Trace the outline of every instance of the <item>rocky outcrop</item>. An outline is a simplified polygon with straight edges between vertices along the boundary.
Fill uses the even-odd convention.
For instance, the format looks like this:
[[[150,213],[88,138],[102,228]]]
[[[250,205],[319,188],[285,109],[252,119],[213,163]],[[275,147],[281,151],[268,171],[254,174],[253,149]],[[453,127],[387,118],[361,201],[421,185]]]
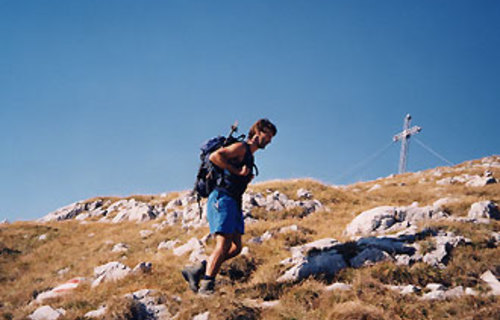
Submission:
[[[470,209],[468,213],[468,218],[473,219],[483,219],[481,218],[500,220],[500,213],[497,204],[492,201],[480,201],[472,204]]]
[[[134,198],[129,200],[121,200],[114,203],[108,208],[108,212],[110,213],[116,212],[116,214],[111,220],[111,222],[116,223],[127,221],[144,222],[149,221],[156,218],[159,213],[155,211],[154,207],[143,202],[137,201]],[[110,220],[107,216],[100,221],[108,221]]]
[[[300,189],[297,193],[299,198],[303,200],[293,200],[288,198],[285,194],[275,191],[265,196],[260,193],[246,192],[243,197],[243,211],[248,214],[255,208],[262,207],[269,211],[279,211],[288,209],[299,208],[302,210],[301,217],[306,216],[324,207],[319,200],[311,200],[312,195],[308,190]]]
[[[449,215],[441,209],[441,204],[438,206],[433,206],[419,207],[414,205],[405,207],[383,206],[377,207],[363,212],[356,217],[346,228],[344,233],[348,236],[362,236],[373,235],[404,229],[424,220],[437,219],[445,218]]]
[[[300,246],[291,248],[292,257],[284,260],[280,263],[289,268],[278,278],[278,282],[289,281],[297,281],[312,275],[324,274],[333,275],[342,269],[349,267],[358,268],[375,264],[384,261],[393,261],[398,264],[410,265],[417,262],[424,262],[436,267],[443,267],[448,263],[451,252],[456,246],[470,243],[469,239],[450,233],[428,229],[418,232],[411,228],[394,235],[362,238],[352,242],[341,243],[330,237]],[[435,245],[427,252],[419,252],[420,247],[417,241],[432,240]]]
[[[485,171],[483,175],[474,175],[464,174],[456,176],[444,178],[435,182],[440,185],[464,184],[469,187],[481,187],[490,184],[498,183],[491,171]]]
[[[67,206],[61,208],[55,211],[50,213],[43,217],[37,220],[37,222],[59,221],[64,220],[72,219],[77,217],[80,213],[86,212],[87,217],[101,216],[105,216],[108,211],[101,209],[105,202],[101,199],[91,202],[76,202]]]

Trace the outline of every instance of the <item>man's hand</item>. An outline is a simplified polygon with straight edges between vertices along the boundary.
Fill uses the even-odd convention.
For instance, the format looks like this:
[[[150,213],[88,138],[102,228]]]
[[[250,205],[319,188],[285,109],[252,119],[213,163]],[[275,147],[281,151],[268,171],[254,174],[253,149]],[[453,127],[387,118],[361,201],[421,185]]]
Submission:
[[[249,168],[245,165],[239,170],[238,175],[242,176],[246,176],[251,173],[251,169]]]

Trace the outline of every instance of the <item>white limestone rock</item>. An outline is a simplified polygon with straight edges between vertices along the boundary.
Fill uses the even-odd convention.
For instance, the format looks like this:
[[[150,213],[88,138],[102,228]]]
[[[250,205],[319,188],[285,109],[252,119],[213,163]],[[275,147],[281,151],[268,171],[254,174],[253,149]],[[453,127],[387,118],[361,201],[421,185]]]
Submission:
[[[193,320],[209,320],[210,318],[210,313],[211,312],[207,311],[206,312],[195,315],[192,319]]]
[[[115,261],[94,268],[94,275],[95,279],[92,284],[92,287],[96,287],[103,282],[112,281],[116,281],[121,279],[127,276],[131,273],[131,269],[119,262]]]
[[[421,221],[442,219],[448,217],[448,214],[439,210],[432,206],[418,207],[418,203],[413,205],[404,207],[380,206],[363,212],[356,216],[346,228],[344,234],[348,236],[365,236],[388,233],[407,228]]]
[[[132,273],[136,273],[134,274],[141,273],[150,273],[152,270],[152,263],[150,262],[141,262],[138,264],[133,268]]]
[[[310,199],[312,198],[312,194],[309,190],[302,188],[301,188],[297,190],[297,196],[300,200],[300,198],[306,199]]]
[[[66,206],[56,210],[48,214],[41,218],[36,220],[38,222],[61,221],[75,218],[80,214],[86,211],[90,214],[95,211],[100,210],[104,203],[102,199],[97,200],[92,202],[87,202],[79,201]]]
[[[59,318],[60,317],[65,315],[65,310],[61,308],[57,309],[54,309],[49,306],[41,306],[34,312],[30,315],[28,317],[29,319],[34,320],[55,320]]]
[[[474,176],[468,181],[467,181],[465,185],[469,187],[481,187],[491,184],[497,183],[497,180],[492,176]]]
[[[129,245],[125,243],[119,243],[113,246],[115,247],[112,248],[112,252],[125,252],[129,250]]]
[[[426,285],[425,289],[433,291],[443,291],[447,288],[445,286],[439,283],[430,283]]]
[[[141,238],[146,238],[155,233],[151,230],[140,230],[140,233],[139,231]]]
[[[337,253],[335,250],[322,252],[316,255],[310,255],[299,260],[293,267],[289,269],[281,276],[277,280],[278,282],[293,281],[298,281],[314,274],[321,274],[334,275],[339,271],[347,267],[347,265],[342,255]]]
[[[383,187],[380,184],[377,184],[373,185],[369,190],[368,188],[367,192],[372,192],[380,189]]]
[[[84,317],[89,318],[96,318],[101,319],[105,316],[107,309],[108,308],[104,305],[102,305],[96,310],[91,311],[86,313],[84,316]]]
[[[108,209],[109,212],[118,211],[116,215],[111,221],[114,223],[118,223],[126,221],[144,222],[149,221],[156,218],[157,214],[154,212],[153,207],[145,203],[138,201],[134,199],[128,200],[122,200],[115,203],[111,205]]]
[[[332,275],[336,273],[340,270],[347,267],[347,264],[342,256],[333,248],[340,243],[336,240],[331,238],[326,238],[300,246],[291,248],[292,257],[286,262],[289,265],[293,265],[283,275],[278,278],[278,282],[293,281],[297,281],[314,274],[328,274]]]
[[[378,262],[385,261],[393,261],[390,255],[384,251],[376,248],[366,248],[360,252],[360,253],[350,260],[351,267],[358,268],[372,265]]]
[[[500,213],[497,204],[492,201],[481,201],[472,204],[470,209],[468,213],[468,218],[475,219],[479,219],[484,218],[491,219],[500,220]]]
[[[166,305],[162,303],[162,299],[157,298],[157,291],[149,289],[144,289],[125,295],[125,297],[134,301],[139,304],[137,319],[162,320],[173,319],[173,316],[168,309]]]
[[[421,291],[421,288],[418,287],[413,285],[405,285],[407,286],[401,285],[389,285],[388,288],[401,294],[401,295],[405,295],[413,293],[417,293]]]
[[[396,217],[397,211],[397,207],[387,206],[380,206],[363,212],[354,218],[351,223],[347,226],[345,230],[345,234],[350,236],[361,235],[368,235],[374,232],[387,229],[397,222]]]
[[[173,250],[173,253],[178,256],[181,256],[189,252],[191,252],[198,249],[202,249],[203,248],[203,244],[200,240],[195,237],[192,237],[188,242],[183,245],[178,247]]]
[[[44,300],[61,296],[69,293],[75,289],[80,285],[86,280],[84,277],[77,277],[72,279],[71,279],[62,284],[61,284],[50,290],[41,293],[37,295],[36,300],[37,303],[43,303]]]
[[[174,248],[180,241],[176,239],[174,240],[170,240],[161,242],[158,247],[158,250],[165,249],[169,250]]]
[[[489,285],[491,289],[491,293],[494,295],[500,295],[500,282],[491,271],[488,270],[488,271],[482,274],[480,278],[484,281]]]
[[[325,291],[348,291],[352,290],[352,286],[348,284],[336,282],[324,288]]]

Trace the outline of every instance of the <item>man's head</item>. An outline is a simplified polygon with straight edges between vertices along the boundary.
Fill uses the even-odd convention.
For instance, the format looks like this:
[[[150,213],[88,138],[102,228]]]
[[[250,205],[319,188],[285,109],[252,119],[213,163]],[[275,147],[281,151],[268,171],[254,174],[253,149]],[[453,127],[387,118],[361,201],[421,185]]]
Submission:
[[[266,145],[270,143],[272,139],[277,133],[277,129],[275,125],[268,120],[269,119],[263,118],[265,119],[261,119],[254,123],[250,129],[248,135],[248,140],[254,140],[259,148],[264,149]]]

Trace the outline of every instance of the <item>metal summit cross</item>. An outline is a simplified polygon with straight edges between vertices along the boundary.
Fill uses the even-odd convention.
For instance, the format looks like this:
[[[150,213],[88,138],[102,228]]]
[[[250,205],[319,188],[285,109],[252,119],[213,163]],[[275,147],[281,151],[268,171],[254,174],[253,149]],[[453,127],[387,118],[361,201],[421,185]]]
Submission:
[[[411,115],[407,114],[405,118],[404,126],[403,131],[393,137],[393,142],[401,141],[401,146],[399,166],[399,174],[406,172],[406,166],[409,148],[409,140],[411,136],[421,131],[422,127],[416,126],[409,128],[410,125]]]

